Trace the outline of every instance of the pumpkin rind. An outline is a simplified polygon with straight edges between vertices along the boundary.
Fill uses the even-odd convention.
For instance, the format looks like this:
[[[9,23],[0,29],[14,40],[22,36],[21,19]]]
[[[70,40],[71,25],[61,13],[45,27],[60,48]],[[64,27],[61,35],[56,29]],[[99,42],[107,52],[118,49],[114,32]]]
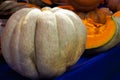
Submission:
[[[59,8],[45,9],[42,11],[38,9],[32,8],[26,8],[18,11],[12,15],[8,21],[6,26],[3,32],[2,39],[2,49],[3,55],[6,61],[10,66],[10,67],[18,72],[24,76],[34,79],[45,78],[49,78],[53,77],[58,76],[65,72],[68,67],[71,66],[76,63],[84,51],[85,47],[86,39],[86,29],[84,25],[80,19],[76,14],[71,11]]]

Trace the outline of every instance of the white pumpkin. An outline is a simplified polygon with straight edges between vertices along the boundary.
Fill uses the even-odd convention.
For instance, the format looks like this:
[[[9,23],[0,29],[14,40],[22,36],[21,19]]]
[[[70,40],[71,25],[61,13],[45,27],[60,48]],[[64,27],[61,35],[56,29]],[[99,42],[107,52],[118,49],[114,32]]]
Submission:
[[[35,8],[27,8],[21,9],[12,15],[9,19],[3,32],[2,37],[2,52],[4,57],[6,61],[10,66],[10,67],[24,76],[34,79],[45,78],[49,78],[58,76],[64,73],[68,67],[69,67],[75,64],[78,60],[84,51],[85,50],[86,36],[87,35],[85,26],[84,25],[81,20],[74,12],[67,10],[55,7],[56,8],[43,8],[42,10]]]

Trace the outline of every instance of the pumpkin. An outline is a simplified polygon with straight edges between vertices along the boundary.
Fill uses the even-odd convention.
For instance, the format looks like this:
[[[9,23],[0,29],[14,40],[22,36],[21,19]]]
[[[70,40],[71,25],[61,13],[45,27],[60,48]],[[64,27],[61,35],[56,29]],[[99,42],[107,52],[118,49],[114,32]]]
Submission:
[[[120,9],[120,0],[106,0],[107,5],[110,9],[111,10],[114,12],[119,11]]]
[[[88,34],[87,36],[86,49],[85,53],[91,54],[100,53],[108,50],[112,48],[117,45],[120,41],[119,42],[120,38],[120,25],[119,27],[120,23],[119,22],[120,18],[116,17],[115,18],[111,12],[108,8],[100,8],[102,9],[97,9],[97,10],[86,13],[85,19],[83,19],[83,21],[86,26]],[[116,15],[118,15],[117,13]]]
[[[3,17],[3,18],[7,16],[9,18],[13,13],[22,8],[28,8],[26,7],[31,8],[32,7],[41,8],[35,5],[23,2],[18,2],[10,0],[7,1],[5,1],[1,3],[0,8],[0,16]]]
[[[69,3],[74,7],[76,11],[86,12],[96,9],[99,5],[101,1],[102,0],[69,0]]]
[[[5,1],[1,3],[0,8],[0,13],[1,23],[2,27],[0,31],[2,35],[2,30],[3,30],[6,23],[6,22],[10,16],[18,10],[24,8],[28,8],[26,7],[31,8],[35,8],[33,7],[39,8],[39,7],[32,4],[21,2],[11,1],[13,0],[9,1],[11,0],[7,1]],[[0,41],[0,45],[1,44],[1,41]],[[1,35],[0,38],[1,39]],[[0,46],[1,49],[1,45]],[[5,20],[4,21],[4,19],[5,19]]]
[[[68,1],[70,0],[50,0],[55,4],[68,4]]]
[[[18,72],[22,75],[33,79],[45,78],[49,78],[58,76],[64,73],[67,69],[69,67],[75,64],[85,50],[86,38],[87,34],[86,29],[80,18],[74,12],[56,7],[52,8],[42,8],[41,10],[34,8],[27,8],[21,9],[12,15],[7,22],[6,26],[4,29],[1,39],[2,43],[1,44],[2,49],[2,53],[6,61],[10,66],[10,67]]]
[[[24,0],[28,3],[30,3],[41,7],[48,6],[49,4],[49,6],[53,4],[51,1],[52,0]]]
[[[108,17],[107,21],[106,21],[105,25],[102,25],[99,29],[98,27],[99,32],[102,32],[100,33],[95,32],[97,33],[93,33],[94,36],[91,35],[93,34],[87,36],[86,51],[86,53],[94,54],[95,53],[100,53],[108,50],[116,46],[120,41],[119,42],[120,38],[119,35],[120,37],[120,28],[118,27],[120,27],[118,22],[120,19],[116,17]],[[97,29],[95,30],[96,29],[93,30],[94,32],[97,31]],[[90,32],[92,30],[91,28]]]

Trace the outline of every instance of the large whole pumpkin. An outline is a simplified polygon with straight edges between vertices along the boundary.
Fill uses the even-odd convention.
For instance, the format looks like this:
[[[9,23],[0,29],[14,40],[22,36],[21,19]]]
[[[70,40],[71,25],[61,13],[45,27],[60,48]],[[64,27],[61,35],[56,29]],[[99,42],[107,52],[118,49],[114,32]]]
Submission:
[[[65,72],[67,68],[75,64],[82,54],[85,48],[86,38],[86,29],[79,17],[74,13],[71,11],[59,8],[55,7],[57,8],[44,8],[41,10],[34,8],[25,8],[18,11],[11,16],[8,21],[2,35],[2,44],[1,42],[2,48],[2,52],[4,57],[6,61],[10,66],[12,68],[21,74],[25,76],[29,77],[33,79],[44,78],[48,78],[58,76]]]
[[[90,11],[96,9],[99,5],[101,1],[102,0],[69,0],[69,3],[77,10],[75,11],[80,11],[85,12]]]

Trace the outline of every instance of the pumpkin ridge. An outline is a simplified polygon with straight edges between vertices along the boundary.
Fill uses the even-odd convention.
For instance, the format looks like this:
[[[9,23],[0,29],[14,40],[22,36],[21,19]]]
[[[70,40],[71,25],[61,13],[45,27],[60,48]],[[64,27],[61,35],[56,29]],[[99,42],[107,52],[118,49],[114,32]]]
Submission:
[[[59,42],[63,44],[61,46],[64,52],[62,52],[66,55],[68,55],[65,53],[69,52],[68,53],[70,52],[69,47],[70,49],[69,40],[68,38],[69,36],[67,33],[65,35],[68,37],[65,38],[66,40],[66,42],[63,41]],[[66,18],[62,18],[58,16],[63,16],[69,19],[68,16],[64,15],[66,14],[60,13],[59,14],[60,11],[60,10],[56,12],[55,13],[57,17],[58,15],[57,20],[58,18],[62,20],[65,19]],[[58,27],[59,29],[58,30],[60,34],[63,33],[65,33],[65,31],[63,31],[68,29],[66,29],[62,30],[62,29]],[[66,60],[66,67],[70,66],[69,65],[69,60]],[[65,37],[62,35],[61,34],[61,38],[59,37],[61,41],[62,36],[63,38]],[[64,22],[62,21],[61,21],[62,26]],[[60,20],[56,21],[59,22],[60,22]],[[64,21],[67,22],[69,21]],[[69,56],[67,56],[65,56],[67,57]],[[65,26],[63,26],[63,27],[64,27]],[[64,32],[61,32],[62,31]],[[63,45],[64,44],[66,45]],[[68,47],[68,45],[69,45],[69,46]],[[63,49],[63,47],[64,47],[64,48]],[[65,52],[65,50],[66,50],[66,51]],[[69,59],[70,58],[68,58],[68,59]]]
[[[70,63],[69,63],[70,65],[76,62],[79,58],[81,56],[81,54],[79,54],[80,52],[84,52],[84,50],[82,48],[80,48],[80,46],[77,46],[77,44],[80,44],[81,45],[81,42],[83,38],[81,38],[81,32],[83,32],[83,35],[85,36],[85,35],[88,35],[86,34],[87,32],[86,32],[86,28],[85,25],[82,23],[82,20],[77,15],[74,15],[74,13],[68,10],[63,10],[63,9],[59,10],[59,12],[61,12],[68,16],[72,22],[73,24],[75,29],[75,34],[80,34],[80,35],[76,35],[76,41],[74,43],[76,43],[76,46],[74,48],[75,51],[73,52],[74,53],[71,59]],[[84,40],[88,36],[84,37]],[[85,47],[85,44],[82,44]],[[79,29],[82,28],[83,30]],[[83,28],[82,26],[84,26]],[[75,20],[77,20],[75,21]],[[86,40],[85,41],[86,42]],[[80,51],[78,52],[78,51]],[[81,22],[80,21],[81,21]],[[79,26],[79,27],[78,27]],[[79,55],[78,54],[79,54]]]
[[[68,13],[72,13],[72,14],[74,13],[67,11],[69,10],[58,10],[67,16],[67,18],[69,18],[70,23],[75,26],[74,30],[75,28],[75,34],[77,34],[77,32],[76,33],[76,28],[75,23],[73,19],[73,15],[72,15]],[[68,61],[67,64],[68,67],[72,65],[70,64],[73,64],[75,61],[76,63],[76,57],[73,57],[77,54],[72,54],[70,59],[68,60],[66,61]],[[75,40],[74,43],[76,43],[73,48],[75,50],[73,51],[69,51],[70,54],[71,52],[74,53],[76,53],[77,42],[79,41]],[[75,38],[77,39],[77,35],[76,36]]]
[[[62,51],[61,45],[62,44],[60,40],[60,33],[58,28],[59,28],[58,23],[55,13],[53,13],[56,19],[56,25],[57,25],[57,35],[58,35],[58,41],[59,43],[58,44],[59,44],[59,48],[61,49],[59,50],[59,55],[61,55],[63,51]],[[67,64],[65,64],[65,69],[67,69]],[[64,54],[65,57],[68,57]],[[63,67],[62,65],[61,67]],[[61,52],[62,51],[62,52]],[[66,60],[65,60],[66,61]]]
[[[37,52],[38,57],[37,55],[38,58],[38,62],[40,60],[42,61],[37,63],[39,64],[38,66],[40,73],[43,73],[40,75],[44,76],[49,75],[48,77],[55,75],[55,76],[59,75],[63,72],[65,71],[66,66],[63,65],[65,64],[64,61],[65,60],[63,56],[59,56],[59,45],[58,40],[57,27],[54,25],[55,21],[55,17],[53,13],[51,11],[47,10],[45,12],[44,10],[40,16],[39,15],[38,26],[39,26],[37,30],[38,30],[37,33],[37,41],[39,44],[39,45],[36,46],[41,47],[41,51],[36,50],[40,53],[38,53]],[[44,69],[42,70],[41,71],[41,66]],[[59,58],[55,58],[54,55],[57,57]],[[38,54],[42,55],[40,57]],[[50,50],[49,47],[52,47]],[[41,43],[45,43],[44,44],[40,44]],[[38,36],[39,34],[41,35],[39,36]],[[48,58],[46,57],[47,55],[48,57]],[[63,67],[61,67],[62,64]],[[56,69],[60,68],[59,69],[59,70]],[[45,25],[44,27],[42,26]],[[47,23],[46,21],[47,19]],[[42,27],[42,31],[41,29]],[[40,33],[38,33],[39,31]],[[42,36],[42,40],[41,38]],[[40,42],[38,42],[39,40]],[[45,48],[47,49],[44,49]],[[53,61],[50,61],[51,60]],[[47,64],[44,64],[45,63]],[[60,64],[61,62],[61,65]],[[49,68],[50,67],[52,68]]]
[[[55,23],[56,21],[55,25],[57,26],[57,32],[58,38],[58,42],[60,50],[59,49],[59,54],[60,56],[62,52],[60,51],[62,50],[61,47],[60,36],[59,32],[57,19],[55,14],[52,10],[50,11],[54,14],[55,18]],[[66,58],[66,55],[65,56]]]
[[[15,28],[17,25],[18,24],[17,21],[20,21],[20,18],[25,15],[28,13],[26,12],[28,12],[32,9],[20,9],[22,10],[15,13],[13,13],[15,14],[11,16],[6,24],[5,30],[2,32],[4,32],[2,36],[4,37],[0,38],[3,40],[1,40],[3,44],[1,45],[2,47],[2,51],[4,54],[3,55],[6,60],[6,62],[7,62],[12,65],[10,65],[11,67],[14,66],[12,67],[16,66],[11,64],[14,64],[12,60],[14,56],[10,56],[13,54],[9,52],[11,52],[10,47],[11,49],[10,45],[8,50],[7,46],[8,48],[8,45],[12,44],[10,42],[12,38],[11,37]],[[18,16],[16,15],[21,14],[23,15]],[[12,23],[16,24],[14,25],[10,23]],[[3,36],[6,35],[8,36]],[[6,48],[5,49],[5,47],[6,47]],[[7,49],[7,50],[6,51],[6,49]],[[9,53],[11,54],[8,54]]]
[[[25,73],[22,74],[28,76],[30,76],[28,77],[34,78],[38,77],[38,73],[35,62],[34,63],[35,59],[35,49],[34,45],[35,47],[34,40],[35,32],[36,24],[34,24],[37,20],[37,18],[39,14],[41,11],[38,9],[33,9],[29,12],[28,13],[27,15],[26,15],[21,27],[21,33],[20,37],[19,41],[20,39],[19,47],[20,57],[21,57],[20,61],[23,62],[21,65],[22,68]],[[27,24],[29,23],[31,22],[31,24]],[[24,43],[28,42],[27,43],[27,44]],[[32,71],[32,75],[31,73]]]
[[[37,54],[36,47],[36,43],[37,45],[36,40],[37,35],[36,37],[36,35],[38,23],[38,19],[37,17],[35,30],[34,39],[34,51],[35,53],[33,59],[31,54],[31,57],[33,62],[34,62],[37,73],[39,74],[37,75],[40,75],[39,70],[37,66],[37,60],[36,59],[37,57],[36,52]],[[39,78],[41,77],[38,76],[38,77]],[[40,14],[39,13],[39,15],[40,15]],[[39,16],[38,15],[38,17],[39,17]]]
[[[16,58],[12,58],[15,60],[13,60],[14,62],[12,63],[16,64],[15,70],[20,71],[22,71],[22,69],[20,65],[19,66],[20,61],[20,57],[17,56],[20,56],[19,51],[19,45],[18,47],[20,36],[20,32],[21,34],[20,29],[22,25],[21,24],[23,21],[23,16],[17,24],[13,31],[10,42],[10,46],[8,46],[13,48],[10,50],[10,53],[15,53],[15,54],[15,57],[18,57]],[[14,55],[14,54],[13,54],[10,55],[14,57],[13,55]],[[12,39],[13,37],[13,41]],[[14,48],[15,48],[15,49],[14,50]],[[14,65],[13,64],[13,66],[14,66]]]
[[[56,16],[54,12],[55,11],[51,11],[55,8],[51,9],[48,11],[52,12],[55,18],[55,24],[54,24],[56,27],[58,39],[59,50],[58,54],[59,52],[59,56],[62,54],[61,49],[62,51],[61,47],[60,36],[59,31],[58,27],[59,28]],[[57,65],[61,68],[65,65]],[[58,75],[60,74],[55,74]],[[58,8],[58,10],[59,10],[59,9]],[[66,66],[65,67],[66,69]]]

